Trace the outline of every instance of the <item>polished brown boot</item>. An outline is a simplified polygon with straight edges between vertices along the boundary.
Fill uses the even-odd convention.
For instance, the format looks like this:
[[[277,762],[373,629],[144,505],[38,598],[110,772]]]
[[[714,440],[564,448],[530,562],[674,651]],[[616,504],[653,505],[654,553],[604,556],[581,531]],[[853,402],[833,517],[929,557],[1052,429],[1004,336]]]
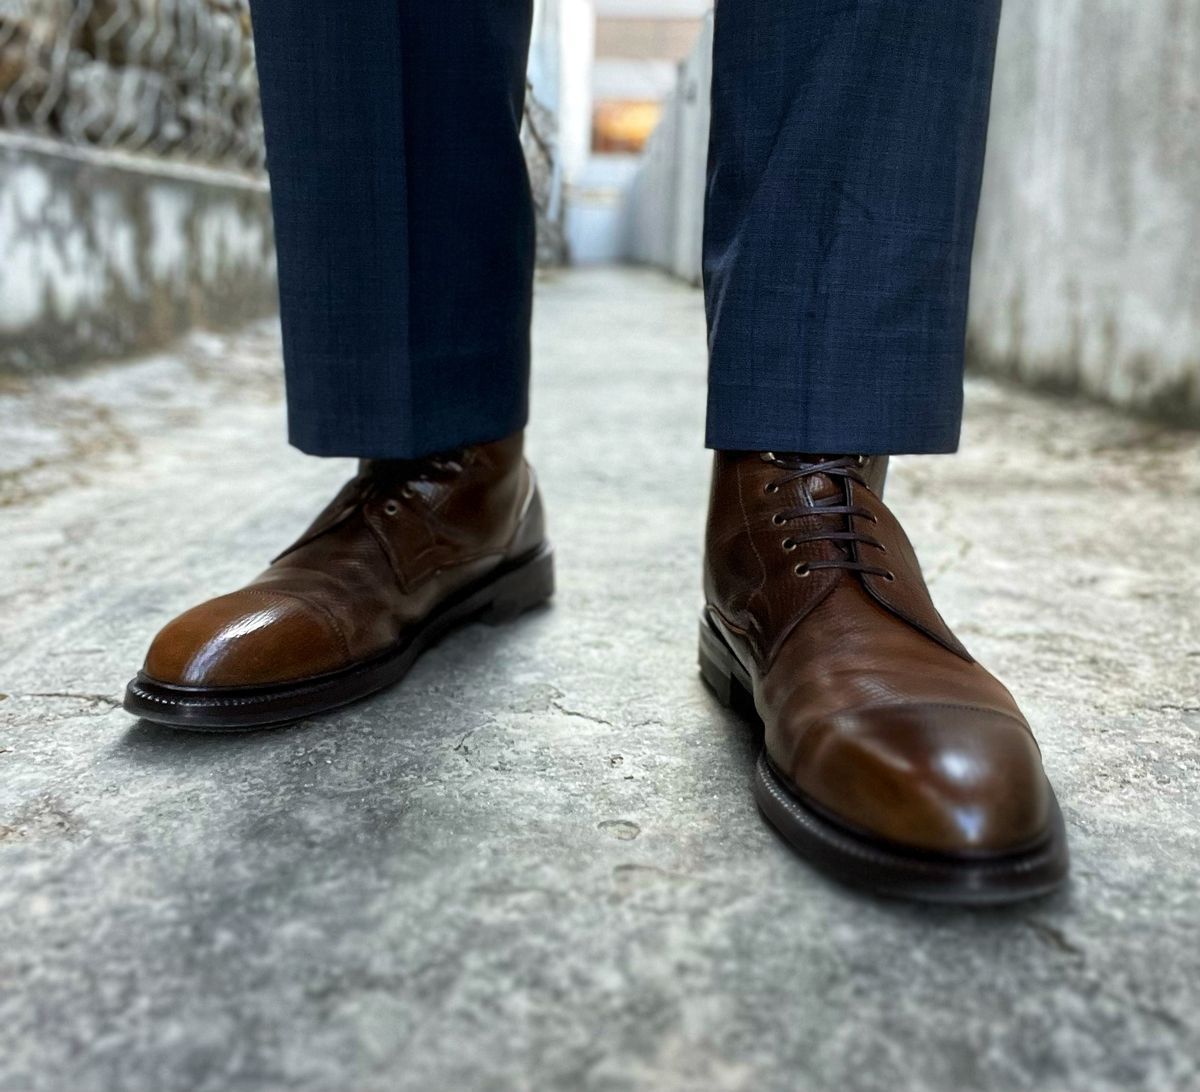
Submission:
[[[1046,893],[1064,880],[1069,865],[1063,821],[1031,730],[1008,691],[973,658],[951,632],[932,603],[908,538],[880,498],[887,459],[723,451],[716,455],[708,526],[700,655],[702,675],[723,702],[757,713],[765,728],[765,746],[756,769],[756,798],[766,816],[801,854],[839,879],[893,895],[948,902],[999,903]]]
[[[291,721],[333,709],[399,681],[421,652],[451,629],[470,620],[504,621],[546,600],[553,592],[552,554],[545,538],[542,505],[533,474],[522,456],[522,435],[442,455],[410,461],[363,461],[359,471],[302,536],[245,588],[198,605],[168,624],[153,641],[143,669],[127,688],[124,708],[138,716],[175,727],[212,730],[250,729]]]

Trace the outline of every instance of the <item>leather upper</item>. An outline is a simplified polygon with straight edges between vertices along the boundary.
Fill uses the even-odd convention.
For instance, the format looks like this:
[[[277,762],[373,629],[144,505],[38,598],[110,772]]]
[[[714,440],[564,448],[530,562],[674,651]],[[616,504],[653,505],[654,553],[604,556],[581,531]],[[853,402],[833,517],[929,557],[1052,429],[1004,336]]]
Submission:
[[[764,720],[766,752],[777,771],[808,803],[852,828],[903,846],[951,854],[990,854],[1014,851],[1036,842],[1048,829],[1051,797],[1033,735],[1010,693],[960,644],[933,605],[910,542],[871,484],[882,487],[879,469],[869,461],[826,473],[814,472],[822,457],[742,453],[716,454],[706,549],[705,585],[709,616],[753,678],[756,707]]]
[[[522,435],[471,447],[447,456],[400,462],[363,461],[358,472],[293,545],[244,588],[201,604],[170,622],[156,637],[147,656],[143,674],[156,681],[188,687],[243,687],[294,681],[337,670],[386,651],[442,601],[504,563],[535,550],[544,539],[544,516],[532,470],[522,457]]]

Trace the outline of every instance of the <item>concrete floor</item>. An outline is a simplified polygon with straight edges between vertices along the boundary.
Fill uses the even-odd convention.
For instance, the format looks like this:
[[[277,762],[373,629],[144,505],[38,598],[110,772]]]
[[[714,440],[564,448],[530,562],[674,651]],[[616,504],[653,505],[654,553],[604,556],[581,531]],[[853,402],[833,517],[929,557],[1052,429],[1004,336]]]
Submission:
[[[1036,726],[1069,822],[1076,871],[1065,894],[1004,912],[936,909],[874,900],[831,885],[794,858],[758,817],[749,790],[754,734],[710,701],[693,665],[707,455],[700,449],[705,355],[699,294],[649,273],[599,271],[549,277],[540,286],[533,456],[543,476],[561,568],[557,604],[506,629],[471,628],[428,655],[399,690],[304,726],[235,738],[182,735],[130,721],[116,703],[152,632],[181,608],[245,580],[298,530],[347,474],[347,464],[307,459],[284,446],[273,329],[194,339],[169,356],[6,389],[0,400],[0,618],[0,1091],[13,1092],[320,1090],[887,1090],[1194,1090],[1200,1087],[1200,573],[1200,438],[973,380],[962,455],[898,461],[891,501],[911,529],[941,609],[975,653],[1010,683]]]

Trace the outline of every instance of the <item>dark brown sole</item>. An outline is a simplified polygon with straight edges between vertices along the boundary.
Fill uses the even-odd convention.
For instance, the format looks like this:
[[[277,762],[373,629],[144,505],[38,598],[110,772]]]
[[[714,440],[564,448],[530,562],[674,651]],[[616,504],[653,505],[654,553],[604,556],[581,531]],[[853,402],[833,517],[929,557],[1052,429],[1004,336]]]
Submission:
[[[1001,905],[1046,895],[1061,886],[1068,875],[1069,860],[1064,822],[1055,800],[1048,835],[1036,846],[1017,854],[976,858],[949,857],[912,851],[868,838],[833,821],[793,789],[774,768],[764,748],[755,768],[754,793],[759,809],[782,836],[807,860],[838,881],[884,895],[927,902],[972,905]],[[702,677],[722,704],[755,719],[752,679],[706,615],[701,618],[699,659]]]
[[[453,630],[472,622],[502,624],[548,600],[554,593],[553,551],[547,544],[534,553],[496,571],[442,603],[403,643],[374,658],[332,673],[297,682],[259,687],[219,688],[192,688],[168,685],[139,675],[128,684],[124,700],[124,709],[137,717],[175,728],[211,732],[237,732],[279,726],[342,707],[401,681],[421,654]]]

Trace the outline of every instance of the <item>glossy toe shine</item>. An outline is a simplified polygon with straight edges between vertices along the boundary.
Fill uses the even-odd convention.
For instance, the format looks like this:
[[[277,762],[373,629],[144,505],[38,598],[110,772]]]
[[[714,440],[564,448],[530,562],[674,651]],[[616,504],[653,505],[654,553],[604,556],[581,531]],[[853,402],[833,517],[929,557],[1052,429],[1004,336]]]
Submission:
[[[289,681],[336,670],[347,661],[347,649],[331,618],[322,609],[300,597],[250,587],[200,604],[171,621],[154,639],[145,659],[144,673],[154,680],[187,687],[223,687],[256,686]]]

